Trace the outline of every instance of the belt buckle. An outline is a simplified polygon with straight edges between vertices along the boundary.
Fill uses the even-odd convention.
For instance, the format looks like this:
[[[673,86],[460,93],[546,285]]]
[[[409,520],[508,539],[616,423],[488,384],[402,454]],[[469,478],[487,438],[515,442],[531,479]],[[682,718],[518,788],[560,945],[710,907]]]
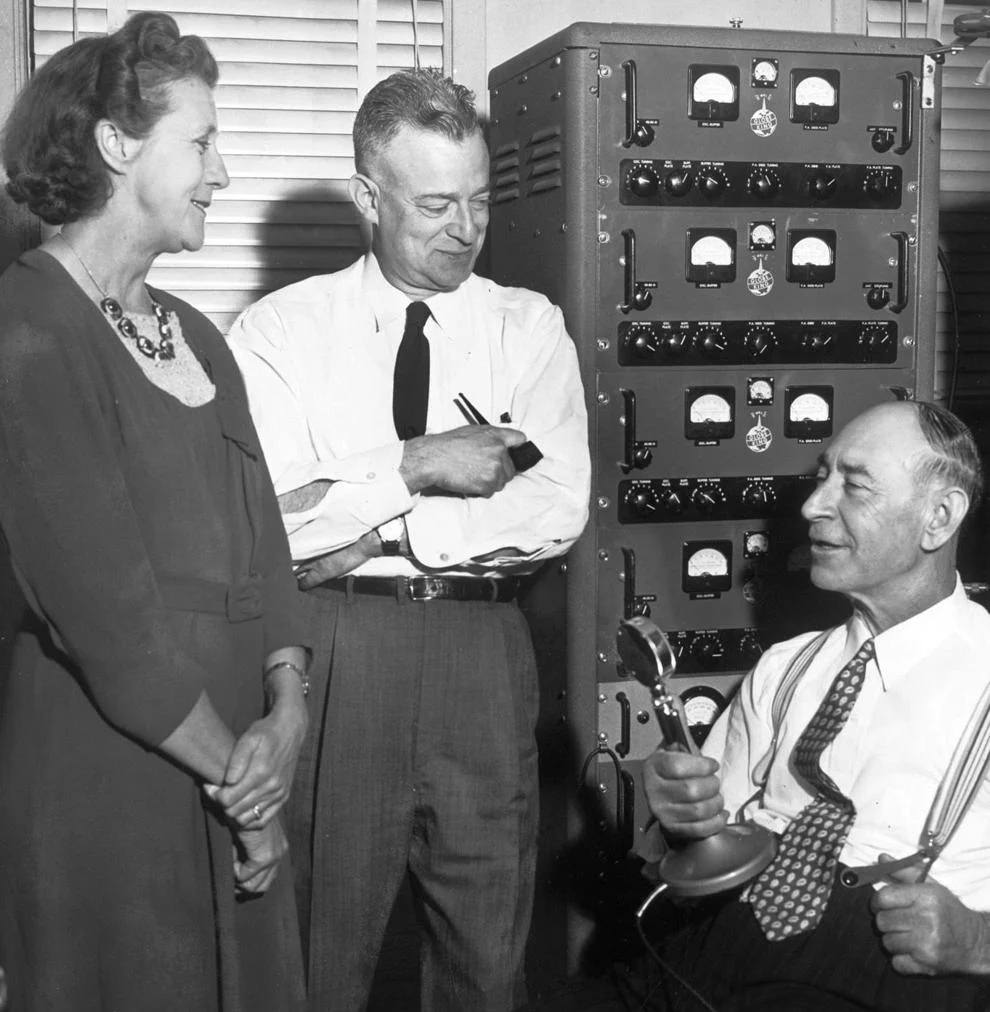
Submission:
[[[424,601],[434,599],[443,595],[445,582],[442,578],[425,576],[409,577],[406,584],[406,594],[411,601]]]

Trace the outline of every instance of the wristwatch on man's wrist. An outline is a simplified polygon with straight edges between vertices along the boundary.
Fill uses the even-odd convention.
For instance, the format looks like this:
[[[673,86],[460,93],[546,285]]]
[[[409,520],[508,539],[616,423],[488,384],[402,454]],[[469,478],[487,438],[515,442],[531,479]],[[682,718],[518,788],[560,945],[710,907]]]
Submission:
[[[378,526],[376,531],[381,542],[383,556],[398,556],[402,554],[402,541],[405,534],[405,524],[401,515]]]

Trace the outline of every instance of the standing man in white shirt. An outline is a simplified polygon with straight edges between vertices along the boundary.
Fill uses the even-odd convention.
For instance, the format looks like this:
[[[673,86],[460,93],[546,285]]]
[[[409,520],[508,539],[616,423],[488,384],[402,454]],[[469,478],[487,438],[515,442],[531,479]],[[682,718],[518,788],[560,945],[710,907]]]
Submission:
[[[504,288],[471,273],[487,229],[490,191],[488,155],[470,92],[433,70],[400,71],[370,90],[353,127],[357,171],[349,183],[350,198],[373,230],[372,251],[344,271],[295,284],[262,300],[236,321],[229,338],[247,383],[250,405],[279,497],[301,588],[314,623],[313,732],[299,764],[290,829],[304,937],[309,939],[310,1008],[316,1012],[358,1012],[366,1003],[386,923],[404,875],[409,874],[422,930],[422,1008],[436,1012],[508,1012],[523,998],[522,963],[532,904],[537,820],[536,671],[528,629],[515,603],[520,578],[569,549],[587,520],[590,469],[585,402],[575,352],[558,308],[528,290]],[[543,454],[533,467],[518,454],[527,440]]]
[[[901,402],[874,407],[847,424],[820,459],[816,489],[802,507],[810,526],[812,582],[845,595],[854,607],[850,620],[819,640],[781,716],[774,704],[791,664],[817,636],[811,633],[775,646],[762,657],[705,743],[704,757],[659,750],[643,765],[647,801],[670,840],[708,837],[730,822],[749,818],[780,835],[775,860],[740,893],[722,901],[668,944],[667,957],[720,1012],[752,1008],[766,1012],[873,1009],[883,1012],[966,1012],[986,1009],[990,968],[990,787],[984,779],[971,807],[924,881],[921,862],[886,874],[881,888],[847,888],[836,879],[841,866],[862,866],[916,855],[937,790],[990,678],[990,614],[967,598],[955,570],[959,530],[971,503],[979,502],[982,483],[979,457],[970,432],[952,413],[928,403]],[[696,997],[679,1000],[671,983],[666,1008],[698,1009]]]

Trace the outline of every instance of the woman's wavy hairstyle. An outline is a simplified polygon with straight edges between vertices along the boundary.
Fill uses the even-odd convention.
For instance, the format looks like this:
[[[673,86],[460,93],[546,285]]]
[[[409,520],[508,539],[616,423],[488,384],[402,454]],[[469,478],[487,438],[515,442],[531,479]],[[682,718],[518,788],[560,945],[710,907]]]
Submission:
[[[118,31],[108,36],[82,39],[53,55],[26,85],[17,98],[3,131],[2,144],[8,194],[50,224],[68,223],[104,207],[112,193],[111,172],[96,146],[95,127],[100,120],[108,119],[133,138],[144,139],[170,107],[169,85],[184,79],[198,79],[214,88],[218,78],[218,67],[205,42],[199,36],[181,36],[174,18],[159,12],[144,12],[133,15]]]

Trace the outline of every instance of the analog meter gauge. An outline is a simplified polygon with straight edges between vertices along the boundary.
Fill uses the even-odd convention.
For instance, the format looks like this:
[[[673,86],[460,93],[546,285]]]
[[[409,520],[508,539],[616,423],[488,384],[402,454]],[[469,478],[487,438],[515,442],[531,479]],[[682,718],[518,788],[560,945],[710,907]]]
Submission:
[[[835,281],[836,268],[836,234],[834,230],[792,230],[788,234],[787,281],[802,284],[818,284]]]
[[[736,233],[734,229],[688,229],[686,237],[686,278],[689,282],[704,283],[721,283],[736,280]]]
[[[773,58],[762,58],[758,57],[752,61],[751,80],[752,86],[756,88],[775,88],[778,82],[779,72],[779,65],[777,60]]]
[[[691,119],[713,122],[728,120],[733,121],[738,118],[739,104],[739,71],[737,66],[693,65],[689,68],[689,115]]]
[[[729,589],[731,585],[731,556],[732,546],[730,541],[719,541],[699,542],[684,542],[682,561],[682,587],[685,592],[692,595],[704,595],[720,593]]]
[[[818,387],[789,387],[785,394],[785,437],[816,441],[826,438],[832,434],[833,387],[820,386]]]
[[[747,400],[749,405],[767,405],[773,403],[774,391],[774,380],[769,377],[750,377],[747,382]]]
[[[791,71],[791,120],[796,123],[813,124],[830,124],[838,122],[839,114],[839,75],[837,71],[829,70],[802,70],[796,69]]]
[[[685,438],[697,441],[714,441],[734,436],[735,392],[734,387],[698,387],[685,390]]]
[[[700,748],[712,727],[726,705],[726,698],[719,692],[708,685],[696,685],[688,688],[679,693],[684,709],[686,720],[693,739]]]
[[[765,531],[749,531],[744,534],[743,544],[744,548],[744,557],[750,559],[763,557],[767,555],[770,547],[769,534]]]
[[[755,222],[750,225],[749,238],[750,249],[761,251],[774,249],[776,242],[776,231],[773,222]]]

